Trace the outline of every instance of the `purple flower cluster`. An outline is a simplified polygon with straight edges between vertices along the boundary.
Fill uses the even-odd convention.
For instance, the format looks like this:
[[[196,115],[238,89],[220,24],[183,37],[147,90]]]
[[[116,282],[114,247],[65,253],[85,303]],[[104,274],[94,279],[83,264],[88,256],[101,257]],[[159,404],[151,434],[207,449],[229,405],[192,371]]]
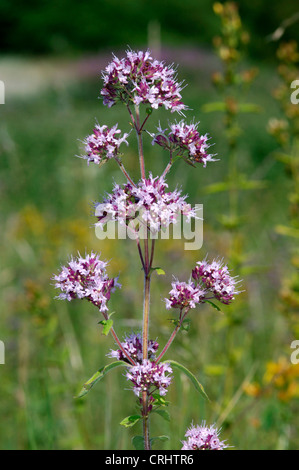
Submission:
[[[121,132],[117,127],[117,124],[110,128],[105,125],[102,126],[96,125],[94,129],[92,134],[86,138],[84,142],[85,146],[85,155],[81,156],[89,162],[87,163],[94,162],[95,164],[99,164],[109,159],[114,158],[119,154],[119,147],[124,141],[128,146],[128,142],[126,140],[129,134],[125,133],[122,137],[117,137],[115,136]]]
[[[205,260],[197,263],[196,267],[192,271],[192,276],[193,280],[190,279],[187,283],[176,281],[172,283],[172,289],[169,293],[169,298],[165,299],[167,309],[174,308],[194,308],[199,304],[210,299],[215,299],[224,304],[230,304],[236,295],[240,293],[236,288],[237,282],[235,277],[230,276],[227,266],[217,260],[209,263]]]
[[[108,220],[118,221],[122,225],[126,225],[131,220],[138,218],[139,222],[149,228],[153,232],[157,232],[173,223],[176,223],[180,214],[186,216],[188,222],[189,220],[196,217],[195,209],[192,209],[191,205],[185,202],[186,196],[181,196],[179,189],[172,192],[166,192],[168,186],[162,178],[154,178],[151,174],[148,179],[143,179],[135,186],[129,183],[122,186],[115,184],[112,194],[108,194],[102,204],[97,204],[95,214],[98,219],[97,226],[104,227]]]
[[[222,450],[228,447],[225,443],[225,441],[220,441],[219,436],[220,431],[213,425],[207,427],[204,421],[202,424],[197,426],[191,426],[187,431],[185,435],[187,439],[181,443],[183,444],[182,450]]]
[[[126,375],[127,379],[133,383],[133,391],[138,397],[141,392],[146,391],[148,395],[152,394],[157,390],[159,390],[159,394],[162,396],[166,394],[168,388],[171,382],[171,377],[172,369],[167,363],[163,363],[157,364],[147,359],[144,359],[141,364],[134,366],[130,367]]]
[[[188,283],[184,282],[180,282],[177,280],[172,283],[172,289],[169,293],[169,299],[165,299],[167,309],[174,308],[179,308],[181,309],[186,307],[191,308],[195,308],[197,304],[198,304],[204,301],[206,293],[206,290],[197,285],[192,281],[190,279]]]
[[[232,277],[229,273],[228,267],[221,262],[215,259],[212,263],[209,263],[205,260],[201,262],[197,262],[197,265],[192,272],[192,276],[194,280],[202,282],[206,289],[213,293],[214,297],[218,300],[224,304],[230,304],[234,298],[235,295],[241,293],[235,289],[238,281],[236,281],[236,277]]]
[[[132,334],[125,338],[125,340],[121,344],[123,348],[134,361],[138,363],[142,363],[143,356],[142,351],[142,340],[140,332],[136,334],[132,333]],[[155,360],[155,354],[159,346],[157,342],[153,340],[148,340],[148,359]],[[127,361],[127,359],[124,355],[121,349],[111,350],[109,356],[121,360]]]
[[[136,52],[129,50],[124,58],[118,59],[115,55],[112,62],[108,65],[103,73],[104,86],[101,91],[103,98],[103,103],[109,107],[113,106],[117,101],[121,101],[138,105],[141,103],[148,104],[152,108],[156,109],[163,106],[172,112],[180,112],[187,108],[182,102],[180,93],[182,89],[181,84],[176,81],[176,72],[172,67],[168,66],[161,62],[152,58],[149,51],[144,52],[140,51]]]
[[[183,156],[188,161],[192,163],[194,162],[203,164],[204,168],[208,162],[217,161],[212,158],[216,155],[209,154],[207,151],[210,146],[208,143],[209,138],[207,134],[203,135],[200,135],[197,129],[199,123],[187,125],[183,120],[178,123],[172,124],[170,126],[170,131],[167,129],[163,130],[160,126],[157,128],[158,132],[157,134],[152,134],[153,139],[152,144],[156,143],[164,148]]]
[[[121,287],[116,278],[108,278],[106,271],[107,263],[101,260],[97,254],[92,252],[84,258],[80,256],[71,259],[67,266],[62,266],[61,271],[58,275],[54,275],[53,280],[57,281],[54,286],[62,291],[57,298],[61,299],[65,299],[70,301],[74,299],[86,299],[94,304],[103,313],[108,310],[107,303],[116,287]]]

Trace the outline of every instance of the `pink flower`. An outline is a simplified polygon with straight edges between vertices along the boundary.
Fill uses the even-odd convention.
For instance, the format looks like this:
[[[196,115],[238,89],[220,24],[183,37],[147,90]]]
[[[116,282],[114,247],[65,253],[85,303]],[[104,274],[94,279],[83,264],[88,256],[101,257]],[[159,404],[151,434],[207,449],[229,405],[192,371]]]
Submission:
[[[133,220],[138,217],[139,222],[149,228],[153,232],[157,232],[177,222],[180,215],[186,216],[188,222],[189,220],[196,217],[195,210],[185,200],[187,196],[181,196],[181,192],[178,190],[171,192],[166,191],[168,186],[162,178],[154,178],[151,174],[148,179],[142,179],[135,187],[129,183],[122,186],[115,184],[112,194],[108,194],[102,203],[96,205],[96,215],[98,218],[96,225],[102,227],[106,224],[108,220],[118,221],[121,225],[126,225],[128,221]]]
[[[136,334],[132,333],[132,334],[125,338],[125,340],[121,344],[124,349],[132,359],[136,362],[141,363],[143,358],[142,349],[142,339],[140,333]],[[155,358],[155,353],[160,345],[156,341],[150,340],[148,342],[148,355],[149,359],[154,360]],[[117,350],[111,350],[109,356],[121,360],[127,361],[127,360],[120,348],[119,349]]]
[[[205,260],[201,262],[197,262],[197,265],[192,272],[193,279],[197,281],[201,281],[205,288],[211,292],[215,298],[224,304],[230,304],[236,295],[240,293],[236,288],[239,281],[236,281],[236,277],[232,277],[230,274],[227,266],[217,260],[213,260],[213,262],[209,263]]]
[[[203,302],[206,294],[206,290],[196,285],[193,281],[189,280],[189,283],[184,282],[180,282],[177,280],[172,283],[172,289],[169,293],[169,298],[165,299],[167,309],[174,308],[178,308],[182,309],[186,307],[191,308],[195,308],[198,304]]]
[[[228,447],[225,443],[225,441],[220,441],[219,436],[220,431],[213,425],[207,427],[204,421],[200,426],[191,426],[187,431],[185,435],[187,439],[181,443],[183,444],[182,450],[222,450]]]
[[[91,135],[87,137],[85,141],[84,140],[86,154],[81,157],[88,161],[88,165],[91,162],[98,164],[102,163],[109,159],[114,158],[119,155],[119,149],[120,145],[124,142],[128,145],[126,138],[129,134],[125,133],[122,137],[117,137],[115,136],[121,132],[117,127],[117,124],[110,129],[105,125],[102,126],[96,125]]]
[[[116,278],[108,278],[106,271],[107,263],[100,260],[99,256],[93,252],[84,258],[80,256],[71,259],[67,266],[63,266],[59,274],[52,277],[56,282],[54,286],[62,291],[57,298],[70,301],[74,299],[87,299],[100,309],[101,313],[108,311],[107,303],[109,300],[112,292],[114,292],[116,287],[121,287]]]
[[[210,146],[208,143],[208,134],[200,135],[197,129],[199,123],[187,125],[183,120],[178,123],[172,124],[170,126],[170,131],[166,133],[167,129],[163,130],[159,125],[157,134],[151,134],[153,138],[153,144],[156,143],[164,148],[172,151],[173,155],[181,155],[186,160],[191,163],[201,163],[205,168],[208,161],[209,162],[217,161],[213,157],[216,155],[209,154],[207,151]]]
[[[182,102],[180,93],[182,89],[181,85],[176,81],[176,71],[171,67],[167,66],[162,62],[153,59],[148,51],[145,52],[141,51],[136,52],[129,50],[124,58],[120,59],[114,56],[113,61],[108,65],[103,73],[104,86],[101,92],[103,99],[103,103],[109,107],[120,101],[137,105],[141,103],[149,105],[152,109],[157,109],[162,106],[171,111],[181,113],[186,107]]]
[[[146,391],[148,395],[154,393],[158,389],[161,396],[165,395],[169,386],[171,382],[171,376],[165,374],[171,374],[172,370],[168,363],[163,363],[157,364],[147,359],[146,359],[141,362],[143,363],[130,367],[126,375],[127,379],[131,381],[134,385],[133,390],[138,397],[141,392]]]

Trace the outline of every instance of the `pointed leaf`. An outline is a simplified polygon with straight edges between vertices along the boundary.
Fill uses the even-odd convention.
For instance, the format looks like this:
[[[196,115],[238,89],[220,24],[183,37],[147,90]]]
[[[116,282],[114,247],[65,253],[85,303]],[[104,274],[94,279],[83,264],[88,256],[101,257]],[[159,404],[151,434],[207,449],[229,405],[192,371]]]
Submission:
[[[191,323],[191,320],[189,318],[185,318],[187,319],[184,319],[181,325],[181,329],[184,331],[189,331]]]
[[[132,443],[136,451],[137,450],[144,450],[144,440],[143,436],[134,436],[132,439]]]
[[[217,305],[211,301],[209,300],[205,300],[206,303],[208,303],[214,308],[218,311],[221,312],[221,310],[218,305]]]
[[[156,268],[156,271],[158,275],[165,275],[165,271],[164,270],[160,268]]]
[[[152,394],[152,395],[155,400],[155,405],[163,406],[167,406],[169,405],[169,401],[166,401],[164,397],[159,394],[155,394],[156,393]]]
[[[168,363],[182,372],[188,377],[196,389],[201,395],[209,400],[209,399],[203,387],[191,371],[190,371],[184,366],[176,361],[167,359],[169,360],[163,362]]]
[[[160,435],[162,436],[156,436],[150,439],[150,443],[152,444],[156,441],[161,441],[163,442],[169,440],[169,437],[165,435]]]
[[[239,103],[238,110],[242,113],[259,113],[262,111],[262,107],[256,104],[252,103]]]
[[[174,162],[181,158],[183,158],[183,156],[178,154],[179,155],[174,156],[172,160],[172,163],[176,163]]]
[[[126,427],[131,427],[135,425],[142,417],[141,415],[131,415],[129,416],[128,416],[121,421],[120,424]]]
[[[152,411],[158,414],[165,420],[169,422],[170,422],[170,416],[167,410],[163,409],[157,409]]]
[[[281,225],[277,225],[275,228],[276,232],[282,235],[288,236],[290,237],[299,238],[299,230],[295,228]]]
[[[226,103],[224,102],[209,102],[211,103],[206,103],[206,104],[202,106],[202,111],[208,113],[208,112],[221,111],[225,111],[226,109]]]
[[[111,327],[112,329],[113,324],[113,320],[111,319],[106,319],[108,320],[103,320],[98,323],[103,325],[103,327],[102,334],[106,336],[109,334]]]
[[[99,369],[83,386],[76,398],[80,398],[86,395],[94,385],[98,382],[109,372],[113,369],[117,367],[124,366],[128,367],[129,366],[125,363],[121,361],[117,361],[107,365]]]
[[[162,268],[158,267],[153,267],[155,268],[151,268],[151,269],[156,271],[158,275],[165,275],[165,272]]]

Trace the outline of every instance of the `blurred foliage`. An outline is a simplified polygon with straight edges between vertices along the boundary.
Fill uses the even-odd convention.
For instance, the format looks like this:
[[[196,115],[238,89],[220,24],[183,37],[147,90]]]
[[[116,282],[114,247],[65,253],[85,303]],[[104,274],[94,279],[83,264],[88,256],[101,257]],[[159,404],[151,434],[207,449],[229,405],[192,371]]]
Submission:
[[[299,249],[298,245],[299,237],[299,105],[291,102],[290,95],[290,90],[292,90],[292,83],[299,78],[299,54],[297,42],[293,40],[288,42],[282,42],[277,49],[277,57],[279,61],[278,71],[281,81],[279,85],[274,92],[274,96],[280,105],[283,115],[280,120],[270,119],[268,126],[269,131],[274,137],[281,147],[275,153],[276,157],[284,164],[286,173],[290,179],[291,185],[288,196],[289,207],[288,210],[288,224],[284,225],[281,224],[276,227],[277,232],[285,236],[289,237],[292,245],[291,254],[291,266],[286,274],[282,284],[281,293],[281,308],[285,315],[289,318],[295,337],[299,335]]]
[[[148,28],[152,21],[160,25],[163,43],[180,45],[194,43],[210,46],[213,37],[217,34],[218,26],[212,10],[212,3],[208,0],[188,0],[184,3],[178,0],[167,2],[160,2],[156,0],[131,0],[123,3],[118,0],[91,0],[87,3],[76,0],[29,0],[25,2],[18,0],[0,0],[1,52],[34,54],[49,53],[70,53],[86,51],[96,51],[100,49],[141,45],[147,43]],[[278,0],[267,0],[263,2],[244,0],[240,3],[241,14],[246,28],[252,33],[252,42],[250,46],[250,53],[265,59],[273,52],[273,44],[266,39],[287,19],[297,12],[297,7],[292,0],[287,0],[283,3]],[[298,28],[295,22],[284,31],[286,39],[292,38],[298,39]]]

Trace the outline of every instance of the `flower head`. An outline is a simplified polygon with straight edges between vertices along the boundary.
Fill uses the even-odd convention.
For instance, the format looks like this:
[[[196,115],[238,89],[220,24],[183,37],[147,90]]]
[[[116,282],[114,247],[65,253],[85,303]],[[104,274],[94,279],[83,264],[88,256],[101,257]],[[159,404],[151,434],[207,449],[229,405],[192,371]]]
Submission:
[[[103,73],[104,86],[101,91],[103,98],[103,103],[109,107],[113,106],[117,101],[121,101],[138,105],[142,103],[149,105],[151,108],[156,109],[163,106],[173,112],[177,111],[179,113],[187,107],[182,103],[180,93],[182,89],[181,84],[176,81],[176,72],[172,67],[168,66],[161,62],[152,58],[149,51],[144,52],[140,51],[136,52],[129,50],[124,58],[118,59],[115,55],[112,62],[108,65]]]
[[[187,431],[185,435],[187,439],[181,443],[183,444],[182,450],[222,450],[228,447],[225,443],[225,441],[220,441],[219,436],[220,431],[213,425],[207,427],[204,421],[202,424],[197,426],[191,426]]]
[[[107,303],[109,300],[112,292],[114,292],[115,288],[120,286],[117,281],[117,278],[109,278],[106,272],[107,263],[101,260],[97,254],[92,252],[84,258],[80,256],[71,259],[67,266],[62,266],[60,273],[52,278],[56,281],[55,287],[62,291],[57,298],[61,299],[65,299],[70,301],[74,299],[87,299],[99,308],[102,313],[108,311]]]
[[[164,363],[156,364],[156,363],[147,359],[144,359],[141,364],[134,366],[130,367],[126,375],[127,379],[133,383],[133,391],[138,397],[141,392],[146,391],[148,395],[152,394],[157,390],[159,390],[159,394],[162,396],[166,394],[168,388],[171,382],[171,376],[172,370],[168,363]]]
[[[165,299],[167,309],[174,308],[179,308],[181,309],[186,307],[191,308],[195,308],[197,304],[198,304],[204,301],[206,290],[196,285],[193,281],[189,280],[189,282],[182,282],[175,280],[172,284],[172,289],[169,293],[169,298]]]
[[[124,338],[126,339],[121,343],[122,347],[135,362],[141,363],[143,358],[142,349],[142,340],[140,332],[136,334],[132,333],[132,334]],[[157,342],[153,340],[148,340],[148,355],[149,359],[154,360],[155,358],[155,354],[159,346]],[[111,350],[109,356],[122,360],[127,361],[127,360],[120,348],[119,349],[117,350]]]
[[[205,168],[207,163],[208,162],[217,161],[212,157],[216,156],[208,153],[208,149],[210,146],[208,142],[209,138],[207,134],[201,136],[197,129],[199,123],[187,125],[183,120],[178,123],[171,124],[168,133],[166,132],[168,129],[163,130],[159,125],[157,134],[152,134],[153,140],[153,144],[156,143],[164,148],[183,156],[184,159],[191,163],[201,163]]]
[[[194,280],[202,282],[202,283],[206,289],[213,293],[214,297],[218,300],[224,304],[230,304],[236,295],[240,293],[236,288],[238,281],[236,281],[236,277],[232,277],[230,274],[227,266],[215,259],[211,264],[205,260],[198,263],[192,272],[192,276]]]
[[[178,218],[181,214],[185,216],[189,220],[196,217],[195,210],[185,200],[187,196],[181,196],[181,192],[177,190],[170,192],[167,191],[167,185],[163,178],[154,178],[151,174],[148,179],[143,179],[135,186],[129,183],[122,186],[115,184],[112,194],[108,194],[102,204],[97,204],[95,213],[98,218],[97,226],[103,227],[109,219],[117,221],[122,225],[127,225],[129,221],[137,219],[137,215],[140,224],[148,228],[153,232],[157,232],[177,222]]]
[[[92,134],[86,138],[84,142],[85,146],[85,155],[81,156],[88,161],[88,165],[91,162],[98,164],[102,163],[109,159],[117,157],[119,153],[119,149],[120,145],[124,142],[128,145],[126,138],[129,135],[126,133],[121,137],[117,137],[117,134],[120,134],[121,130],[117,129],[117,124],[111,128],[109,128],[105,125],[102,126],[96,125],[94,129]]]

